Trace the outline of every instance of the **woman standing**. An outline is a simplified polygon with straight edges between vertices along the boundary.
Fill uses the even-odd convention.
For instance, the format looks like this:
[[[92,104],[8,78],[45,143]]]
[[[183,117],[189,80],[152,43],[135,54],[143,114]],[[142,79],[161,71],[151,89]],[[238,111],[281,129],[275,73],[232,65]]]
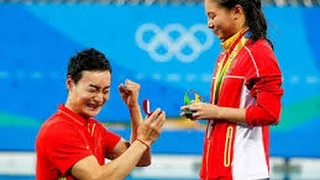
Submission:
[[[270,40],[267,39],[267,25],[262,10],[260,0],[205,0],[205,9],[208,19],[208,26],[213,32],[222,42],[223,52],[219,55],[215,69],[211,89],[211,103],[194,103],[190,105],[181,107],[182,112],[181,115],[184,116],[183,111],[188,110],[195,111],[192,116],[192,120],[208,119],[202,164],[200,175],[201,180],[257,180],[270,178],[269,153],[269,126],[278,124],[280,118],[281,108],[281,99],[283,94],[282,83],[282,75],[276,58],[273,51],[273,46]]]

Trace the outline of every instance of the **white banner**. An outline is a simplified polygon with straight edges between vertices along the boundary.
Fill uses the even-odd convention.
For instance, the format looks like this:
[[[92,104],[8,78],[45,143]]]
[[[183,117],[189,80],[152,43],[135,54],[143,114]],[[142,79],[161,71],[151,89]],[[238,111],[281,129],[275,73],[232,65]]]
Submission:
[[[198,175],[201,161],[201,156],[189,155],[160,155],[158,154],[153,156],[152,163],[149,167],[141,168],[137,168],[131,173],[131,177],[135,179],[142,179],[146,178],[159,179],[198,179]],[[290,179],[295,180],[300,180],[304,179],[313,180],[320,180],[320,159],[291,159],[289,166],[285,166],[284,158],[271,158],[271,179],[275,180],[284,178],[286,169],[290,172]],[[36,161],[35,154],[30,152],[0,152],[0,175],[33,176],[35,173],[35,165]]]

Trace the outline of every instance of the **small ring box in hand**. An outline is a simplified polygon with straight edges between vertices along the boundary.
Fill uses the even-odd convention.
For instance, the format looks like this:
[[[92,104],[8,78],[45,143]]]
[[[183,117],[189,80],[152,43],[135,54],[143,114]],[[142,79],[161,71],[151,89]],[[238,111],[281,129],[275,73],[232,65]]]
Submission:
[[[154,112],[151,112],[150,107],[150,101],[147,99],[146,98],[143,102],[143,109],[145,113],[148,117],[152,115],[151,114]],[[162,112],[161,110],[160,115]]]
[[[193,103],[191,102],[199,103],[197,102],[201,102],[202,97],[194,91],[193,90],[189,90],[185,93],[184,98],[184,105],[189,105]],[[197,112],[193,110],[194,111],[192,111],[188,109],[186,110],[184,110],[185,117],[189,119],[192,119],[193,115],[193,113]],[[193,93],[195,98],[193,99],[195,100],[190,100],[189,95],[189,93]]]

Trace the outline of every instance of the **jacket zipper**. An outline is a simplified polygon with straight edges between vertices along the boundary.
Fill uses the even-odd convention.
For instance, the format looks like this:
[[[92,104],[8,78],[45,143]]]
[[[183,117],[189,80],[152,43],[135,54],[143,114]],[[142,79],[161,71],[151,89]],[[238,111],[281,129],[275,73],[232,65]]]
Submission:
[[[232,126],[228,126],[226,134],[226,138],[224,152],[224,165],[225,167],[229,167],[230,166],[231,158],[231,148],[232,142],[233,132],[233,128]]]

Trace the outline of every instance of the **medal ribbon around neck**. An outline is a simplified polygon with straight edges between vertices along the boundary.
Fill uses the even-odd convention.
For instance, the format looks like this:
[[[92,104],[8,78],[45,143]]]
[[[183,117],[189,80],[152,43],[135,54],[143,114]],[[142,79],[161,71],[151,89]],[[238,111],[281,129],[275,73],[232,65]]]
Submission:
[[[244,31],[235,41],[231,48],[230,49],[230,53],[227,52],[227,53],[221,62],[218,63],[218,67],[217,72],[215,77],[216,77],[214,85],[214,89],[213,94],[214,92],[214,98],[212,102],[215,104],[217,104],[220,93],[221,87],[223,83],[224,78],[226,75],[234,58],[238,55],[239,52],[243,47],[248,40],[244,34],[248,31]]]

